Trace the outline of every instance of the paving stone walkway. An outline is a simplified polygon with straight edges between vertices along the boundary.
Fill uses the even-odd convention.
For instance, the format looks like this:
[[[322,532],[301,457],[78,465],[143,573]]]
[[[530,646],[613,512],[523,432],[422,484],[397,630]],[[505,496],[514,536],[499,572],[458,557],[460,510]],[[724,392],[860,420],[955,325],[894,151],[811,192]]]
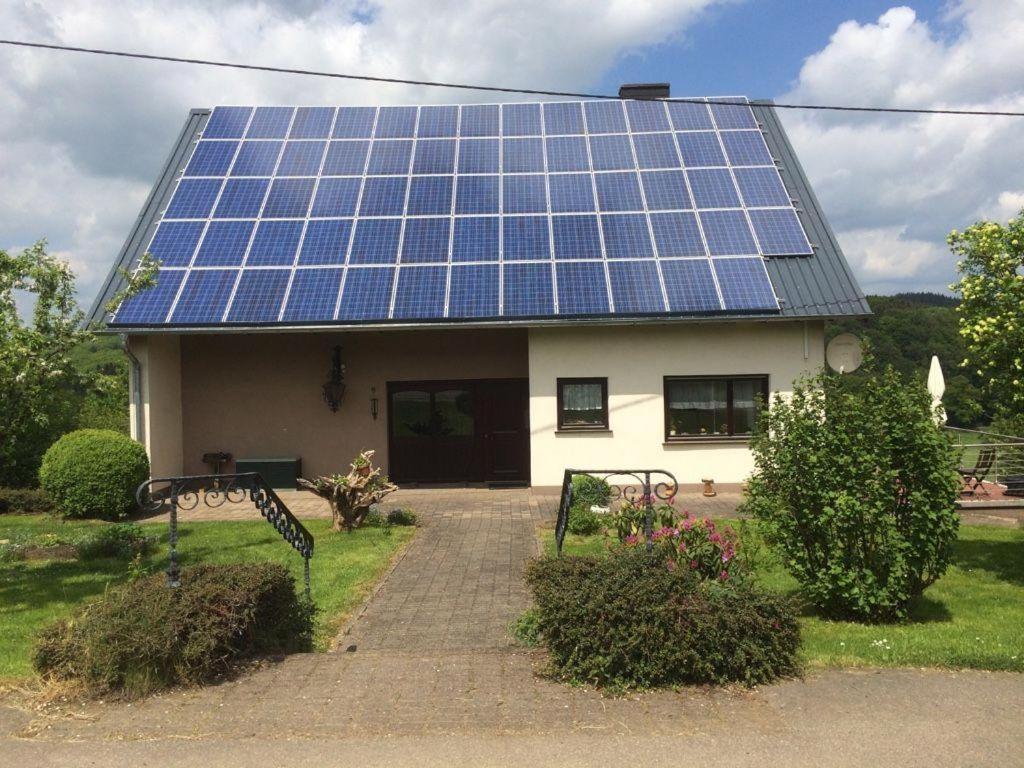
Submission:
[[[551,507],[540,504],[527,493],[511,494],[480,490],[472,502],[465,500],[457,507],[431,510],[413,506],[424,526],[366,609],[339,643],[342,648],[415,652],[505,648],[512,644],[506,628],[511,620],[528,606],[529,598],[522,578],[526,561],[539,553],[536,527],[551,514]]]

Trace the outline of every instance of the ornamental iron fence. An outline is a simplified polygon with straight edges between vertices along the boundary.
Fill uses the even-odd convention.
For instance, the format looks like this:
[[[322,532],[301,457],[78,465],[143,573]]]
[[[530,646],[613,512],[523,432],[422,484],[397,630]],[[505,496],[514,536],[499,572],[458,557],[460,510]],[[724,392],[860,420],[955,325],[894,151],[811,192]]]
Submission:
[[[673,474],[665,470],[655,469],[633,469],[599,470],[566,469],[564,473],[556,523],[556,547],[558,556],[560,556],[573,502],[572,478],[578,475],[588,475],[608,483],[611,490],[611,501],[624,500],[643,505],[645,509],[644,531],[647,549],[651,551],[653,544],[652,536],[655,498],[666,502],[674,497],[678,490],[678,482]],[[613,478],[628,481],[624,484],[608,481]]]
[[[167,571],[168,583],[170,587],[180,587],[180,570],[178,560],[178,511],[195,509],[201,500],[206,506],[216,508],[228,503],[236,504],[249,500],[254,504],[264,519],[304,558],[304,578],[306,597],[310,600],[310,562],[314,549],[314,538],[258,472],[230,474],[214,474],[151,479],[141,484],[136,491],[136,500],[141,508],[148,511],[157,511],[165,504],[169,504],[169,563]]]

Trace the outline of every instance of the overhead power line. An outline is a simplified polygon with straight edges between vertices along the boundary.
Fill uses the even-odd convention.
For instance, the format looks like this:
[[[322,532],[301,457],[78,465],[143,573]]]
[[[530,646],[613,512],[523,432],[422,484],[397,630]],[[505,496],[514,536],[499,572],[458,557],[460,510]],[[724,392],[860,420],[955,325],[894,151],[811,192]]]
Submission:
[[[0,39],[0,44],[25,48],[52,50],[145,60],[276,73],[361,81],[502,93],[566,97],[591,99],[621,100],[619,95],[553,90],[521,88],[422,80],[344,73],[233,62],[169,56],[26,41]],[[1003,117],[1024,117],[1024,112],[983,110],[911,108],[814,104],[781,103],[751,99],[750,104],[781,109],[881,113]],[[706,103],[704,99],[690,98],[669,98],[662,100],[683,103]]]

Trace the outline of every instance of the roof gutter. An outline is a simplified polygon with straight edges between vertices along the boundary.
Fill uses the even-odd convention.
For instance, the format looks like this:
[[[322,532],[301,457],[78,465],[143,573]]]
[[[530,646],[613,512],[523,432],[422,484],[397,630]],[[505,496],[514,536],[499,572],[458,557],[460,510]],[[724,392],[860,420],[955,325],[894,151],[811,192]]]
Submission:
[[[135,407],[135,433],[137,441],[145,445],[145,422],[143,410],[142,385],[142,369],[141,364],[130,348],[127,334],[119,334],[122,348],[129,360],[131,368],[131,384],[130,401]]]

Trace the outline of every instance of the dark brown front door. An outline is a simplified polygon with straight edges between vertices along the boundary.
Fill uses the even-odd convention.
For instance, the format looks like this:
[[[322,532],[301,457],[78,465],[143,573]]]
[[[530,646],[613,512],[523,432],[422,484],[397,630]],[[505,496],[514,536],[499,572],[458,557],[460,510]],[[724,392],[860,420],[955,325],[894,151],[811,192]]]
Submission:
[[[389,460],[391,477],[398,482],[527,482],[529,477],[528,389],[526,380],[463,380],[455,381],[394,382],[388,383],[389,403]]]

